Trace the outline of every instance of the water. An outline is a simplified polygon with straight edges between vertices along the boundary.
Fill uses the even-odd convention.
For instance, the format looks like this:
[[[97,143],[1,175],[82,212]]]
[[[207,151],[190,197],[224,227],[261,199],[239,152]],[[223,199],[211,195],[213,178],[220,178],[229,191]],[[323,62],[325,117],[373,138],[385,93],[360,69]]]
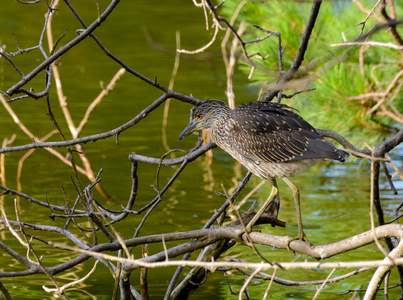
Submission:
[[[138,1],[122,1],[107,21],[95,33],[109,50],[139,72],[152,79],[156,77],[161,84],[168,85],[174,63],[175,34],[178,29],[181,34],[181,47],[192,50],[204,45],[212,36],[206,32],[202,12],[189,1],[178,1],[155,4],[142,0]],[[315,244],[329,243],[369,230],[369,166],[351,158],[346,164],[330,163],[318,165],[292,179],[301,191],[303,220],[308,238]],[[151,214],[140,235],[172,232],[200,229],[224,200],[213,191],[231,190],[247,171],[220,149],[214,149],[214,161],[201,157],[187,167],[163,197],[163,201]],[[119,145],[111,138],[83,145],[96,173],[102,168],[101,184],[111,197],[108,201],[94,191],[98,200],[110,208],[118,209],[127,202],[130,191],[130,163],[127,158],[131,152],[158,158],[167,152],[161,131],[163,110],[162,105],[136,126],[122,133],[119,138]],[[67,53],[58,63],[64,89],[76,126],[81,119],[87,107],[100,91],[100,82],[106,85],[120,67],[104,55],[88,37],[76,48]],[[81,136],[108,131],[128,121],[160,96],[161,92],[126,73],[97,107]],[[69,177],[71,169],[45,150],[39,148],[25,161],[21,179],[22,191],[43,201],[47,198],[52,204],[64,205],[62,186],[69,201],[74,201],[76,193]],[[210,59],[184,56],[181,60],[174,87],[176,91],[203,99],[208,98],[225,99],[225,74],[217,45],[210,50]],[[2,43],[7,45],[7,51],[15,51],[11,30],[13,30],[20,47],[29,47],[37,42],[46,9],[45,3],[27,6],[10,1],[6,12],[1,12],[0,28]],[[47,116],[46,99],[17,101],[11,104],[21,120],[35,135],[41,137],[55,128]],[[99,264],[98,270],[82,284],[67,292],[70,299],[110,299],[114,281],[108,270]],[[53,287],[49,279],[41,274],[27,277],[1,278],[15,299],[38,299],[56,297],[44,293],[42,285]],[[167,141],[170,148],[191,149],[197,139],[193,136],[177,142],[177,137],[187,123],[190,105],[172,99],[167,128]],[[264,232],[292,236],[298,233],[292,194],[284,184],[279,183],[282,198],[279,218],[287,222],[287,228],[258,227]],[[237,299],[229,291],[226,280],[220,271],[208,275],[208,281],[192,295],[191,299]],[[156,196],[150,185],[156,184],[157,167],[140,163],[138,168],[139,186],[135,210],[148,202]],[[64,220],[51,221],[49,210],[29,203],[21,199],[19,213],[23,222],[63,226]],[[79,26],[62,2],[53,24],[56,37],[65,33],[62,44],[73,38]],[[175,268],[149,269],[149,287],[151,299],[161,299]],[[364,273],[343,282],[326,286],[321,295],[321,299],[341,299],[338,293],[359,287],[364,288],[371,275]],[[285,287],[273,284],[269,299],[311,299],[316,287]],[[18,134],[12,145],[21,145],[32,142],[17,127],[2,106],[0,112],[0,136],[10,138],[13,133]],[[238,72],[235,79],[237,103],[254,100],[259,92],[249,85],[245,75]],[[17,190],[16,173],[18,162],[25,152],[7,153],[5,162],[7,186]],[[70,258],[34,240],[33,245],[46,265],[54,265]],[[326,261],[382,258],[376,246],[371,245]],[[329,270],[309,271],[277,272],[278,276],[294,280],[325,279]],[[84,276],[92,267],[92,259],[55,278],[63,285]],[[0,59],[0,89],[5,90],[20,79],[4,59]],[[382,196],[387,202],[386,218],[394,218],[393,208],[403,199],[390,193],[386,180],[382,177]],[[261,252],[271,261],[292,261],[295,257],[293,253],[260,246]],[[129,216],[126,222],[115,224],[116,229],[126,238],[131,237],[142,216]],[[38,52],[17,57],[15,62],[27,73],[42,60]],[[73,4],[88,24],[96,17],[95,5],[90,1]],[[50,99],[53,113],[67,137],[71,139],[54,91],[52,89]],[[229,250],[221,259],[233,257],[248,260],[255,254],[245,246],[238,246]],[[2,257],[1,271],[19,271],[25,269],[4,252],[0,252]],[[231,288],[237,291],[242,287],[244,276],[234,270],[228,275]],[[253,280],[250,289],[252,295],[261,298],[268,283],[261,280]],[[25,253],[11,234],[2,229],[0,238],[9,246]],[[164,185],[178,167],[163,167],[160,176],[160,186]],[[4,208],[9,218],[15,219],[13,197],[6,195]],[[264,200],[271,191],[266,184],[251,200]],[[49,232],[44,238],[57,242],[65,242],[61,236]],[[242,196],[261,180],[253,176]],[[41,90],[44,83],[39,79],[32,82],[36,92]],[[403,154],[401,148],[394,153],[400,168]],[[150,245],[150,254],[162,251],[162,245]],[[161,51],[147,41],[148,33],[155,43],[168,51]],[[132,284],[138,289],[138,271],[132,274]],[[403,189],[401,181],[394,180],[401,194]],[[98,1],[102,10],[109,1]],[[89,180],[80,175],[83,185],[89,184]],[[140,249],[136,248],[133,253],[139,258]],[[66,155],[66,149],[57,149],[62,155]],[[346,270],[338,270],[335,274],[343,274]],[[57,134],[51,140],[60,140]]]

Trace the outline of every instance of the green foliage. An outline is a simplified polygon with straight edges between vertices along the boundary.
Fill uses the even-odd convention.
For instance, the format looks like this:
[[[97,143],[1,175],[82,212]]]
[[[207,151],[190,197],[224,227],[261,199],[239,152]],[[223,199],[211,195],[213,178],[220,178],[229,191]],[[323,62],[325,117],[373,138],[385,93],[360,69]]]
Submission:
[[[359,63],[360,47],[330,47],[331,44],[343,42],[342,32],[348,40],[354,40],[360,33],[362,27],[353,25],[364,20],[366,16],[354,3],[345,1],[335,2],[330,1],[322,3],[317,21],[308,46],[304,61],[295,79],[299,84],[293,89],[287,89],[284,93],[291,94],[296,91],[314,87],[315,91],[298,95],[284,102],[298,109],[301,115],[312,123],[315,127],[334,130],[347,137],[359,147],[364,141],[373,145],[402,125],[388,117],[372,114],[367,114],[367,110],[377,102],[371,100],[350,100],[348,98],[371,92],[384,91],[401,67],[401,51],[383,47],[370,47],[363,53],[364,63],[361,71]],[[249,26],[243,37],[244,40],[250,40],[267,35],[251,25],[255,24],[267,30],[279,32],[282,38],[282,47],[287,48],[283,55],[284,71],[288,70],[298,49],[299,43],[311,10],[312,3],[286,1],[248,2],[242,10],[237,20],[246,22]],[[263,56],[270,55],[266,60],[253,59],[258,67],[252,79],[258,85],[267,84],[272,85],[277,81],[278,63],[277,52],[279,40],[274,36],[259,43],[250,44],[246,46],[248,53],[260,52]],[[371,36],[371,40],[382,42],[394,42],[390,33],[383,29]],[[227,1],[220,12],[231,17],[241,0]],[[403,112],[403,96],[400,92],[393,101],[398,111]],[[365,32],[378,22],[371,17],[366,24]],[[368,10],[374,5],[373,1],[361,1]],[[248,73],[251,67],[241,62],[240,69]],[[396,6],[396,15],[402,15],[402,7]],[[302,78],[309,80],[297,81]]]

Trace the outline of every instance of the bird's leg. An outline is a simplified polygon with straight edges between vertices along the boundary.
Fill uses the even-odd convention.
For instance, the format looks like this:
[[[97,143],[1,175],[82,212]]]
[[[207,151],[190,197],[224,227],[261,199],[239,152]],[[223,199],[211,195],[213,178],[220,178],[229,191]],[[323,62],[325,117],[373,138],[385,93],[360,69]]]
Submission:
[[[298,228],[298,232],[299,232],[297,237],[291,239],[288,244],[294,240],[300,239],[306,241],[309,245],[310,243],[308,239],[307,239],[303,230],[300,205],[300,195],[298,187],[293,184],[288,178],[284,177],[283,180],[290,188],[292,191],[296,208],[297,216]]]
[[[260,217],[266,210],[278,194],[278,188],[274,185],[273,184],[271,191],[271,192],[268,198],[259,210],[252,219],[246,226],[245,228],[247,232],[250,232],[253,226],[257,221]]]

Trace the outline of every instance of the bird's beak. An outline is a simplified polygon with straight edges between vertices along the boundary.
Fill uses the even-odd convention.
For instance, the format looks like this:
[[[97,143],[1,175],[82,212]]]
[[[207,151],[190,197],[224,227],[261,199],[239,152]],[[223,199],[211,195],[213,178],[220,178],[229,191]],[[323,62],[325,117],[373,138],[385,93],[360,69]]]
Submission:
[[[198,122],[197,118],[196,120],[191,120],[189,124],[187,126],[182,132],[179,136],[178,139],[179,140],[183,139],[185,137],[194,131],[198,129],[196,127],[198,123]]]

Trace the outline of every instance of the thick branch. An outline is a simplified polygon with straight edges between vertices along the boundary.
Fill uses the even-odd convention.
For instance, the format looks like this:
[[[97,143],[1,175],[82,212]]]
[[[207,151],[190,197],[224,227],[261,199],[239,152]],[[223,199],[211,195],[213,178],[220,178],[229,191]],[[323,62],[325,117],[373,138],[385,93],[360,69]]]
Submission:
[[[83,253],[90,256],[99,257],[128,264],[125,267],[131,270],[143,267],[152,268],[174,266],[180,265],[187,266],[204,266],[208,268],[225,267],[229,266],[244,267],[251,267],[255,268],[259,265],[264,270],[276,268],[289,269],[342,268],[392,266],[395,264],[403,264],[403,258],[399,258],[392,262],[388,260],[378,261],[338,262],[301,262],[279,263],[274,264],[270,263],[265,264],[261,263],[246,263],[214,262],[210,263],[206,262],[188,261],[166,261],[166,256],[168,253],[168,258],[172,258],[182,254],[192,249],[203,248],[207,245],[222,239],[237,239],[242,231],[244,230],[240,228],[223,227],[216,229],[199,230],[191,232],[173,233],[161,235],[157,235],[126,240],[125,245],[130,246],[139,245],[141,238],[143,243],[181,239],[192,236],[197,236],[198,240],[174,247],[151,256],[139,259],[129,259],[103,254],[98,252],[109,250],[116,251],[121,247],[119,243],[104,244],[95,246],[89,251],[73,248],[62,244],[48,243],[55,247]],[[248,233],[252,242],[263,245],[279,248],[287,249],[289,244],[291,249],[300,253],[310,256],[315,259],[325,259],[370,244],[374,242],[374,232],[377,239],[388,237],[403,238],[403,225],[397,224],[390,224],[375,228],[375,231],[370,230],[338,242],[321,246],[310,245],[300,240],[294,240],[290,243],[290,237],[278,236],[255,232]]]

